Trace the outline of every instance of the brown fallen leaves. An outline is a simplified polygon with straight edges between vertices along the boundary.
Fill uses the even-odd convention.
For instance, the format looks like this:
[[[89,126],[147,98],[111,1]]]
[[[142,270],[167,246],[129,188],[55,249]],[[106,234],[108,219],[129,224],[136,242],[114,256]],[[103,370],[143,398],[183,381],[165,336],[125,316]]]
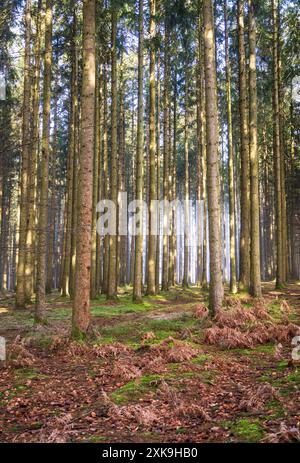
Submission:
[[[264,344],[269,342],[280,343],[289,342],[292,338],[300,333],[300,329],[297,325],[290,323],[288,319],[283,318],[280,322],[275,322],[269,314],[262,300],[256,301],[252,308],[248,308],[242,307],[240,301],[233,298],[229,299],[230,306],[226,309],[218,311],[215,317],[215,322],[214,326],[205,330],[205,342],[212,345],[216,345],[225,348],[252,348],[259,344]],[[288,307],[286,302],[285,307]]]
[[[266,403],[275,400],[280,401],[280,397],[278,391],[272,386],[268,383],[264,383],[256,387],[246,388],[242,388],[243,397],[239,405],[239,409],[247,412],[262,411],[264,408]]]
[[[35,359],[34,355],[30,352],[26,346],[26,341],[19,336],[17,336],[15,340],[10,347],[8,351],[8,361],[16,367],[20,367],[31,366],[35,363]]]
[[[277,373],[278,359],[286,355],[288,350],[286,344],[298,331],[298,327],[288,321],[288,304],[282,304],[282,316],[279,322],[272,319],[268,313],[264,301],[255,302],[251,308],[243,308],[237,298],[227,298],[227,309],[217,315],[211,326],[207,320],[203,325],[212,327],[205,330],[205,341],[217,347],[197,346],[197,338],[188,334],[184,341],[178,331],[178,338],[169,337],[160,343],[151,331],[144,335],[142,345],[137,349],[118,343],[107,345],[95,345],[71,342],[65,339],[56,338],[50,348],[38,348],[19,338],[9,347],[9,360],[0,373],[0,413],[3,423],[0,427],[0,440],[6,442],[65,442],[92,441],[93,437],[100,436],[107,442],[139,442],[151,435],[159,442],[207,442],[239,440],[223,423],[233,423],[246,417],[257,416],[267,434],[264,440],[268,442],[280,442],[299,441],[300,402],[297,388],[289,389],[288,397],[283,400],[279,383],[260,382],[264,367]],[[250,356],[217,348],[240,347],[250,347],[271,341],[276,342],[278,350],[276,359],[271,353],[253,351]],[[208,312],[203,304],[195,307],[194,317],[204,321]],[[270,403],[279,404],[285,415],[277,418],[270,408]],[[287,367],[285,372],[280,370],[281,379],[292,371]],[[118,401],[114,393],[121,395],[124,400]]]
[[[292,427],[289,426],[284,422],[280,424],[280,428],[278,432],[269,433],[263,441],[263,442],[268,443],[281,443],[300,442],[300,432],[299,425],[297,428],[296,426]]]

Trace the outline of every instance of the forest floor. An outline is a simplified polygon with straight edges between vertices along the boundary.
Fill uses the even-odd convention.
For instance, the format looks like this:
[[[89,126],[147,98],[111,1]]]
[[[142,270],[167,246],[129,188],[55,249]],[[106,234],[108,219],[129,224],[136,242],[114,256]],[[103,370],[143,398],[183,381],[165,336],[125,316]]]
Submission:
[[[72,342],[68,339],[71,322],[71,302],[54,293],[48,297],[47,314],[49,325],[36,329],[33,325],[33,306],[25,311],[16,311],[12,294],[2,295],[0,301],[0,336],[6,337],[8,356],[7,361],[0,364],[0,442],[263,442],[300,441],[300,361],[292,361],[292,341],[300,324],[300,284],[294,284],[281,291],[275,291],[272,283],[264,285],[263,299],[254,301],[246,295],[226,296],[226,306],[222,315],[211,321],[206,313],[207,293],[196,288],[184,290],[179,287],[155,297],[145,297],[141,304],[132,304],[130,290],[122,290],[118,301],[106,302],[104,296],[92,301],[91,307],[93,330],[89,343]]]

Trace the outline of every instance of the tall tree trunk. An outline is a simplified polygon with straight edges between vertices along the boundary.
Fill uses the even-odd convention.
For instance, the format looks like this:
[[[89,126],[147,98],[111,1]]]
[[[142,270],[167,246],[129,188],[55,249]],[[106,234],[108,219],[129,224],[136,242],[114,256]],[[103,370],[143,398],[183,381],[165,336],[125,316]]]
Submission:
[[[85,336],[88,330],[90,322],[90,314],[89,310],[90,296],[91,235],[93,184],[93,163],[95,128],[95,12],[95,0],[84,0],[83,5],[83,61],[82,94],[81,100],[82,108],[81,133],[81,141],[79,159],[80,164],[79,179],[78,212],[76,266],[73,309],[72,320],[72,337],[80,339]]]
[[[250,185],[251,207],[250,211],[251,215],[251,237],[250,260],[250,291],[253,297],[261,297],[260,257],[260,241],[259,232],[260,228],[259,213],[259,189],[258,166],[257,137],[257,101],[256,78],[256,24],[253,6],[253,0],[248,0],[249,10],[249,124],[250,146]]]
[[[31,0],[26,0],[25,9],[25,45],[24,68],[23,110],[22,133],[22,159],[21,163],[20,196],[20,210],[19,233],[19,248],[17,274],[16,303],[16,308],[24,308],[27,301],[25,289],[26,285],[26,281],[25,266],[27,253],[26,244],[26,233],[28,222],[28,188],[30,145],[30,124],[31,110],[30,106],[31,92],[30,69],[31,61],[30,56],[31,52],[30,48],[31,34]]]
[[[44,316],[46,300],[45,296],[46,284],[46,263],[47,241],[48,209],[49,158],[50,146],[50,121],[51,99],[52,48],[52,0],[46,0],[45,30],[45,44],[44,67],[43,102],[43,109],[42,148],[41,165],[40,169],[41,175],[40,196],[38,226],[38,238],[37,261],[37,283],[36,294],[35,317],[35,323],[42,323],[44,320]]]
[[[169,53],[169,44],[170,34],[168,20],[166,17],[165,24],[164,53],[164,94],[163,98],[164,116],[164,141],[163,164],[163,197],[165,204],[163,214],[163,258],[162,281],[162,290],[168,290],[169,274],[169,241],[168,216],[169,214],[168,207],[165,206],[169,199],[169,169],[170,147],[169,138],[170,138],[169,115],[170,93],[170,79],[169,72],[170,74]]]
[[[117,35],[117,18],[118,14],[116,5],[113,2],[111,17],[112,24],[111,39],[111,60],[112,64],[111,79],[111,101],[112,99],[111,108],[111,185],[110,196],[111,200],[117,208],[117,130],[117,51],[116,49],[117,43],[116,39]],[[109,259],[108,278],[107,299],[115,299],[117,296],[117,236],[115,232],[109,236]]]
[[[219,177],[218,138],[217,99],[216,76],[215,47],[213,9],[212,0],[203,0],[204,34],[205,81],[206,85],[206,117],[207,121],[206,128],[207,160],[207,186],[208,202],[209,226],[210,275],[209,296],[209,306],[210,314],[214,315],[217,310],[221,309],[223,300],[224,293],[222,281],[221,256],[220,219],[220,200]]]
[[[177,177],[177,116],[178,118],[177,109],[177,91],[176,72],[175,74],[173,86],[174,87],[173,104],[173,130],[172,153],[172,161],[170,167],[170,186],[171,190],[170,193],[172,201],[176,201]],[[176,279],[177,252],[176,245],[177,242],[176,237],[176,213],[173,207],[170,213],[171,227],[172,233],[170,237],[170,253],[169,276],[169,286],[174,286]],[[171,125],[171,115],[172,117],[171,105],[170,107],[170,127]]]
[[[250,273],[250,232],[249,223],[250,215],[249,192],[249,137],[248,128],[247,105],[246,63],[245,56],[244,33],[244,0],[238,0],[238,52],[239,74],[239,108],[240,122],[241,176],[241,220],[240,243],[240,265],[239,288],[246,291],[249,289]]]
[[[150,169],[149,202],[149,226],[148,249],[148,257],[147,262],[148,266],[147,277],[147,295],[153,295],[156,293],[155,276],[156,246],[156,237],[154,233],[154,224],[156,224],[156,211],[153,201],[157,200],[156,168],[156,141],[155,118],[155,107],[156,103],[155,86],[155,41],[156,29],[155,25],[156,5],[156,0],[150,0],[150,68],[149,83],[150,103],[149,126],[149,137],[150,141],[149,152]]]
[[[203,289],[207,289],[207,186],[206,145],[206,124],[205,101],[205,67],[204,63],[203,50],[204,46],[203,41],[203,35],[200,38],[200,62],[201,66],[200,73],[200,87],[201,91],[200,96],[200,109],[201,131],[201,143],[202,147],[201,156],[201,169],[202,173],[201,178],[201,198],[203,206],[203,237],[202,260],[202,275],[201,284]]]
[[[118,191],[120,196],[118,199],[120,208],[120,199],[122,194],[123,196],[126,190],[125,183],[125,128],[125,106],[124,108],[125,100],[125,81],[122,64],[121,66],[120,79],[119,102],[120,100],[119,107],[120,107],[119,114],[119,149],[118,170],[119,174],[118,179]],[[118,280],[120,285],[124,286],[126,279],[126,271],[127,263],[126,252],[127,248],[126,243],[127,239],[126,235],[123,234],[119,235],[119,239],[118,266]]]
[[[99,167],[99,154],[100,148],[99,127],[100,123],[99,100],[99,73],[97,64],[96,62],[95,85],[95,140],[94,144],[93,167],[93,189],[92,212],[92,239],[91,262],[91,273],[90,296],[92,300],[96,297],[98,289],[96,280],[97,248],[97,231],[96,227],[97,221],[97,214],[96,209],[98,201]]]
[[[234,179],[234,161],[233,146],[232,123],[231,94],[231,70],[229,52],[228,22],[227,1],[225,0],[224,5],[225,42],[226,77],[227,114],[228,138],[228,171],[229,193],[229,209],[230,231],[230,292],[235,294],[237,292],[236,271],[236,260],[235,237],[236,232],[235,227],[235,202]]]
[[[42,4],[42,0],[39,0],[38,5],[36,21],[36,32],[34,48],[34,55],[35,57],[32,104],[32,137],[29,170],[29,180],[28,203],[29,210],[28,217],[28,225],[26,233],[26,246],[27,250],[25,272],[26,277],[25,284],[26,300],[31,300],[34,292],[35,276],[35,258],[36,252],[35,248],[36,240],[36,224],[37,180],[37,166],[39,142],[39,111],[40,99],[39,95],[40,81],[41,45],[42,14],[41,10]]]
[[[74,7],[73,16],[71,47],[70,60],[71,60],[70,99],[69,119],[68,130],[68,150],[67,173],[67,191],[66,214],[66,222],[64,242],[65,249],[63,266],[62,285],[62,296],[69,296],[71,292],[71,267],[72,245],[72,238],[73,230],[72,230],[74,191],[73,192],[74,172],[75,144],[75,130],[77,118],[77,108],[78,104],[77,91],[77,68],[76,35],[77,25],[75,8]]]
[[[285,158],[284,154],[285,152],[284,121],[284,110],[283,105],[284,101],[283,88],[281,76],[281,34],[280,11],[280,0],[278,0],[277,7],[277,42],[278,78],[279,106],[279,119],[280,141],[280,170],[281,192],[281,201],[282,223],[282,241],[283,273],[284,283],[287,284],[288,272],[288,254],[287,231],[286,188]]]
[[[281,170],[282,164],[281,159],[282,155],[281,150],[282,149],[280,141],[280,109],[279,74],[279,58],[278,53],[279,49],[278,44],[278,0],[272,0],[273,35],[273,143],[274,161],[275,181],[276,225],[276,243],[277,253],[276,276],[276,288],[281,289],[285,282],[284,259],[283,226],[282,195],[282,177]]]
[[[46,292],[48,293],[52,291],[54,280],[54,259],[55,237],[56,206],[57,204],[56,177],[56,168],[58,144],[58,111],[57,102],[59,96],[55,95],[54,108],[54,123],[53,138],[53,142],[51,150],[51,189],[50,212],[50,219],[48,239],[47,262],[47,269]],[[56,80],[55,87],[58,88],[57,78]]]
[[[196,81],[197,89],[196,88],[197,96],[197,201],[198,205],[197,214],[197,258],[196,281],[197,286],[201,286],[203,267],[202,265],[203,261],[203,250],[201,236],[201,228],[204,218],[201,214],[201,202],[202,196],[201,192],[202,188],[202,176],[201,161],[203,154],[202,132],[203,128],[203,122],[201,109],[202,89],[201,75],[202,71],[202,49],[201,45],[202,37],[202,29],[201,2],[198,0],[197,36],[197,77]]]
[[[103,64],[100,65],[99,84],[99,131],[98,135],[99,139],[99,150],[98,173],[98,187],[97,198],[98,203],[102,198],[103,180],[103,115]],[[103,271],[103,238],[98,231],[97,233],[96,250],[96,286],[99,293],[102,287],[103,277],[102,269]]]
[[[250,145],[250,186],[251,206],[250,210],[251,216],[251,241],[250,264],[250,291],[253,297],[261,297],[261,284],[260,261],[260,226],[259,203],[259,172],[258,161],[257,138],[257,96],[256,73],[256,24],[253,5],[253,0],[248,0],[249,10],[249,123]]]
[[[144,169],[143,165],[144,161],[144,135],[143,120],[144,116],[143,93],[143,72],[144,50],[144,38],[143,15],[143,0],[139,0],[139,37],[138,60],[138,104],[137,127],[136,167],[136,200],[142,202],[143,198],[144,180]],[[133,300],[137,302],[141,301],[142,295],[142,263],[143,241],[143,220],[141,220],[140,227],[136,235],[135,240],[134,269],[133,296]],[[138,213],[142,215],[143,213],[140,207]],[[132,247],[133,245],[133,238],[132,236]]]
[[[156,158],[156,170],[157,168],[156,177],[157,198],[160,202],[161,196],[161,186],[160,182],[161,178],[161,163],[160,140],[161,125],[160,122],[161,98],[160,71],[160,49],[157,52],[157,64],[156,95],[156,107],[157,105],[156,114],[156,151],[157,149]],[[160,248],[161,250],[160,241],[160,229],[161,225],[160,214],[160,207],[158,211],[157,222],[158,232],[157,236],[156,245],[156,260],[155,279],[156,293],[158,293],[160,288]]]
[[[108,131],[107,124],[108,120],[107,101],[107,68],[105,63],[103,67],[103,126],[103,185],[103,198],[108,200],[109,196],[109,187],[108,158]],[[104,237],[104,246],[103,269],[103,277],[101,293],[107,294],[108,283],[109,261],[109,236],[107,233]]]
[[[73,176],[72,199],[72,214],[71,237],[71,261],[70,282],[69,287],[70,295],[73,299],[74,293],[76,266],[77,238],[78,212],[78,197],[79,185],[78,179],[80,164],[79,158],[79,154],[81,147],[80,125],[81,123],[81,109],[78,100],[78,96],[76,92],[76,100],[74,136],[75,137],[74,142],[73,170]],[[78,67],[76,69],[76,74],[78,77]],[[77,61],[75,66],[77,67]]]
[[[188,287],[189,283],[189,244],[190,228],[189,205],[189,106],[188,95],[189,89],[188,68],[188,64],[186,64],[185,79],[185,94],[184,98],[185,104],[184,136],[184,173],[185,171],[184,180],[184,262],[183,283],[183,287]]]

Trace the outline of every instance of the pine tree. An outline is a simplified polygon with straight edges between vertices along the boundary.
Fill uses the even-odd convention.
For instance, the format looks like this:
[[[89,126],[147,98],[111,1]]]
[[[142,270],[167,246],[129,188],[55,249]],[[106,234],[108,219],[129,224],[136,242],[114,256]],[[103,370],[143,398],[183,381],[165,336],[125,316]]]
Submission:
[[[256,24],[253,5],[253,0],[248,0],[249,10],[249,123],[250,145],[250,186],[251,206],[250,210],[251,218],[251,241],[250,264],[250,291],[253,297],[261,297],[260,251],[260,227],[259,204],[259,171],[258,162],[257,139],[257,99],[256,76]]]
[[[235,220],[235,202],[234,179],[234,155],[233,150],[232,117],[231,87],[231,70],[229,54],[228,20],[227,1],[225,0],[224,5],[224,14],[225,36],[225,49],[226,71],[226,90],[227,112],[228,140],[228,170],[229,192],[229,209],[230,231],[230,292],[235,293],[237,292],[236,274],[236,260],[235,237],[236,233]]]
[[[149,128],[149,140],[150,176],[149,180],[150,184],[149,193],[149,234],[148,238],[147,273],[147,295],[154,295],[156,292],[155,278],[156,248],[156,237],[154,233],[154,225],[156,225],[156,212],[154,202],[157,198],[156,169],[156,139],[155,116],[155,107],[156,103],[155,88],[155,35],[156,29],[155,24],[156,4],[156,0],[150,0],[149,4],[150,6],[150,66],[149,85],[150,101]]]
[[[113,2],[111,10],[111,23],[112,27],[111,34],[111,100],[111,165],[110,199],[117,207],[117,125],[117,52],[116,48],[117,44],[117,21],[118,13],[116,4]],[[115,232],[109,236],[109,255],[108,276],[107,299],[115,299],[117,296],[117,236]]]
[[[143,0],[139,0],[139,38],[138,61],[138,101],[137,132],[136,163],[136,201],[143,201],[144,177],[144,138],[143,119],[144,115],[143,92],[143,73],[144,51],[144,37],[143,14]],[[134,268],[133,301],[140,302],[142,297],[142,263],[143,241],[142,231],[143,227],[143,221],[139,225],[139,229],[135,237]],[[143,215],[143,211],[139,209],[138,213]]]
[[[248,127],[247,104],[246,64],[245,55],[244,32],[244,0],[238,0],[238,52],[239,74],[239,106],[240,128],[240,137],[241,179],[240,183],[241,197],[241,220],[240,243],[240,265],[239,288],[246,291],[249,289],[250,273],[250,227],[249,229],[250,217],[249,190],[249,134]]]
[[[41,164],[40,168],[41,172],[41,179],[39,205],[38,224],[37,264],[37,274],[35,316],[35,323],[43,323],[44,321],[46,302],[46,263],[47,241],[48,209],[48,194],[49,172],[50,136],[50,121],[51,99],[52,56],[52,0],[46,0],[45,27],[45,44],[44,67],[43,98],[43,115]]]
[[[31,0],[26,0],[25,7],[25,44],[24,67],[23,111],[22,132],[22,156],[21,175],[20,208],[19,235],[19,247],[18,260],[17,277],[16,300],[16,308],[25,308],[25,303],[31,301],[26,299],[26,274],[25,272],[27,252],[26,245],[26,235],[28,219],[28,191],[30,147],[30,138],[31,98],[30,65],[31,67]]]
[[[170,78],[169,47],[170,33],[168,19],[165,17],[164,57],[164,83],[163,106],[164,117],[163,128],[163,136],[164,140],[163,153],[163,198],[165,205],[169,198],[170,189],[169,186],[169,170],[170,148],[169,106],[170,102]],[[168,216],[169,212],[167,207],[164,206],[163,215],[163,247],[162,290],[168,290],[169,276],[169,231],[167,226],[168,222]]]
[[[83,5],[83,68],[82,85],[81,106],[81,141],[79,157],[80,162],[79,181],[78,204],[78,214],[76,266],[73,309],[72,320],[72,337],[79,339],[85,336],[88,330],[90,322],[89,304],[90,302],[90,269],[91,247],[91,234],[93,182],[93,163],[95,128],[95,15],[95,0],[84,0]]]
[[[35,265],[36,225],[37,191],[37,168],[39,141],[39,112],[40,98],[39,96],[41,64],[41,46],[42,24],[42,1],[39,0],[37,5],[36,20],[36,30],[34,46],[34,56],[35,60],[34,67],[34,75],[32,87],[32,115],[31,146],[29,169],[28,214],[28,225],[26,233],[26,246],[27,252],[26,256],[25,273],[26,277],[25,284],[26,300],[31,300],[34,292],[35,278]]]
[[[218,142],[217,94],[216,81],[215,44],[213,9],[211,0],[203,0],[204,40],[205,73],[206,93],[205,103],[206,113],[206,134],[207,156],[207,184],[208,206],[209,232],[210,270],[209,295],[209,309],[212,316],[217,310],[221,309],[224,294],[222,281],[221,258],[220,214],[220,198],[219,175]]]

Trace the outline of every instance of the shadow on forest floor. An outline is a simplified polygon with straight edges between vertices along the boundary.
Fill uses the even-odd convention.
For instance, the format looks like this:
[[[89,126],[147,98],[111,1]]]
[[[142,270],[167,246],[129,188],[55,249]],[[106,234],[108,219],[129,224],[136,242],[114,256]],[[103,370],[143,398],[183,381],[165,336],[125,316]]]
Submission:
[[[297,333],[300,317],[300,285],[294,284],[281,291],[275,291],[272,284],[264,284],[264,295],[262,301],[254,301],[246,295],[227,296],[223,315],[212,322],[206,315],[207,293],[193,287],[186,290],[178,287],[152,298],[146,296],[140,304],[132,304],[130,288],[121,289],[118,301],[108,304],[102,296],[91,302],[92,324],[92,337],[88,343],[70,342],[71,302],[54,293],[48,297],[47,317],[50,325],[37,329],[33,325],[33,306],[24,311],[14,311],[12,294],[0,298],[0,335],[7,339],[8,361],[0,366],[0,442],[217,442],[300,441],[300,363],[291,360],[292,338]]]

